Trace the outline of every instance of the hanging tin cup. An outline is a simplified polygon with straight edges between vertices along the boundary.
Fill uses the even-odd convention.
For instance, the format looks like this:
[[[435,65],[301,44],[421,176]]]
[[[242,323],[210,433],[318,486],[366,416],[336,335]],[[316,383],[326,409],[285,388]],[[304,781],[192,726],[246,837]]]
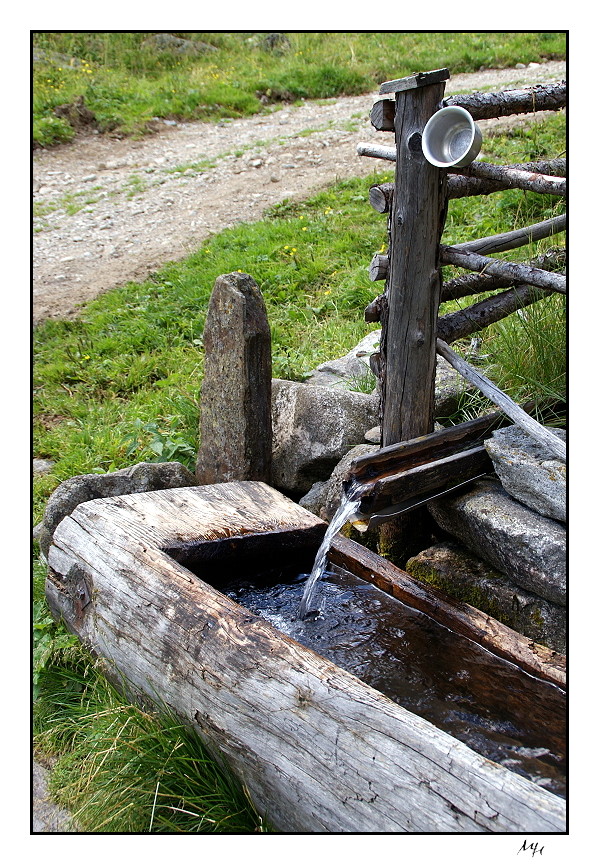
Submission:
[[[455,106],[448,106],[437,111],[430,119],[424,129],[422,139],[422,148],[425,158],[432,164],[440,168],[463,167],[471,163],[476,157],[481,149],[482,139],[482,134],[479,128],[468,111],[463,108]]]

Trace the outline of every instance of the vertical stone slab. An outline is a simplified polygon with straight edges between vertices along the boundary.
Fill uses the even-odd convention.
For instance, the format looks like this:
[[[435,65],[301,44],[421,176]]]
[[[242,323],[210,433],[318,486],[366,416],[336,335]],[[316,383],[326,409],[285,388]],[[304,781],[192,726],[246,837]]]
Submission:
[[[210,300],[204,333],[205,367],[201,394],[200,445],[196,466],[196,478],[201,485],[237,480],[258,480],[270,482],[272,442],[271,398],[271,337],[264,301],[256,282],[246,273],[231,273],[217,277]]]

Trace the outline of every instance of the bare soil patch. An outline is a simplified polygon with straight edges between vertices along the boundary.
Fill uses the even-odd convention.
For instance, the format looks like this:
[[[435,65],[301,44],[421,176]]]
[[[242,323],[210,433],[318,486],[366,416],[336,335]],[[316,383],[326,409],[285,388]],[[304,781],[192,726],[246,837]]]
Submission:
[[[392,142],[392,134],[375,132],[368,119],[376,93],[291,105],[268,114],[210,124],[196,123],[169,125],[161,121],[159,133],[142,141],[118,140],[94,134],[81,134],[73,143],[34,154],[33,185],[34,190],[33,297],[34,324],[49,318],[76,318],[84,304],[101,293],[133,280],[141,280],[168,261],[180,259],[195,251],[207,237],[237,223],[259,220],[267,208],[286,199],[302,199],[335,180],[384,170],[390,164],[357,155],[355,146],[361,141]],[[446,93],[493,88],[498,89],[564,80],[567,64],[558,61],[518,69],[488,70],[451,78]],[[539,114],[482,122],[482,128],[534,122]]]

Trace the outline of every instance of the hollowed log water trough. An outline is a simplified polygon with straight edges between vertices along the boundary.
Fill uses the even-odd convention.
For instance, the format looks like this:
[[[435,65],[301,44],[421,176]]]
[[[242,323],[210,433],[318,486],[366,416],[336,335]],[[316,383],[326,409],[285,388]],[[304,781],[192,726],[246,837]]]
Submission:
[[[171,707],[239,777],[270,825],[285,833],[560,833],[566,832],[564,791],[550,781],[561,772],[564,733],[558,727],[564,723],[564,657],[522,636],[488,616],[419,582],[357,543],[340,536],[333,541],[328,559],[342,583],[334,575],[325,590],[331,595],[310,647],[238,602],[248,575],[281,564],[309,571],[327,524],[262,482],[235,482],[127,495],[81,503],[56,529],[48,559],[47,597],[52,611],[105,662],[110,675],[125,682],[130,693]],[[443,680],[466,683],[453,721],[466,729],[474,718],[484,728],[490,715],[470,702],[470,691],[506,715],[496,728],[486,755],[383,693],[386,680],[402,662],[402,650],[414,658],[431,652]],[[351,666],[360,648],[343,642],[334,662],[313,649],[321,635],[334,631],[346,598],[354,590],[371,604],[357,619],[365,647],[376,637],[378,613],[399,617],[393,627],[382,625],[383,647],[364,665]],[[526,777],[507,760],[495,763],[493,748],[503,743],[525,762],[550,753],[549,761]],[[416,645],[403,649],[403,615],[415,621]],[[394,655],[390,673],[377,680],[378,662],[384,654]],[[531,728],[515,744],[512,740],[525,715]],[[434,628],[445,634],[442,650],[435,648]],[[409,698],[411,672],[401,669]],[[439,698],[450,708],[455,697],[448,693]],[[368,667],[371,685],[361,679],[362,667]],[[278,596],[295,591],[292,579]],[[532,740],[545,725],[545,740]],[[310,621],[293,634],[308,633]],[[400,612],[384,613],[390,603]],[[427,672],[418,676],[428,688]]]

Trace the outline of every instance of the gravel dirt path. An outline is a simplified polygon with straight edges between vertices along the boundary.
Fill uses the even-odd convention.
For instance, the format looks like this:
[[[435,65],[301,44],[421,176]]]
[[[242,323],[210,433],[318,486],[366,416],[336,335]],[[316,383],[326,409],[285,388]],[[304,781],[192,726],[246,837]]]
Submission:
[[[392,144],[392,134],[375,132],[368,116],[377,93],[286,106],[272,113],[216,123],[164,124],[164,131],[140,141],[118,140],[98,135],[83,135],[70,144],[33,153],[34,221],[33,262],[33,323],[49,318],[76,318],[82,305],[101,293],[131,280],[140,280],[168,261],[180,259],[195,251],[207,237],[237,223],[259,220],[268,207],[287,199],[301,199],[337,179],[368,174],[390,164],[356,154],[356,143],[369,140]],[[564,80],[567,64],[558,61],[515,69],[491,70],[453,76],[446,88],[446,94],[483,89],[498,89]],[[484,126],[535,122],[529,116],[480,123]]]

